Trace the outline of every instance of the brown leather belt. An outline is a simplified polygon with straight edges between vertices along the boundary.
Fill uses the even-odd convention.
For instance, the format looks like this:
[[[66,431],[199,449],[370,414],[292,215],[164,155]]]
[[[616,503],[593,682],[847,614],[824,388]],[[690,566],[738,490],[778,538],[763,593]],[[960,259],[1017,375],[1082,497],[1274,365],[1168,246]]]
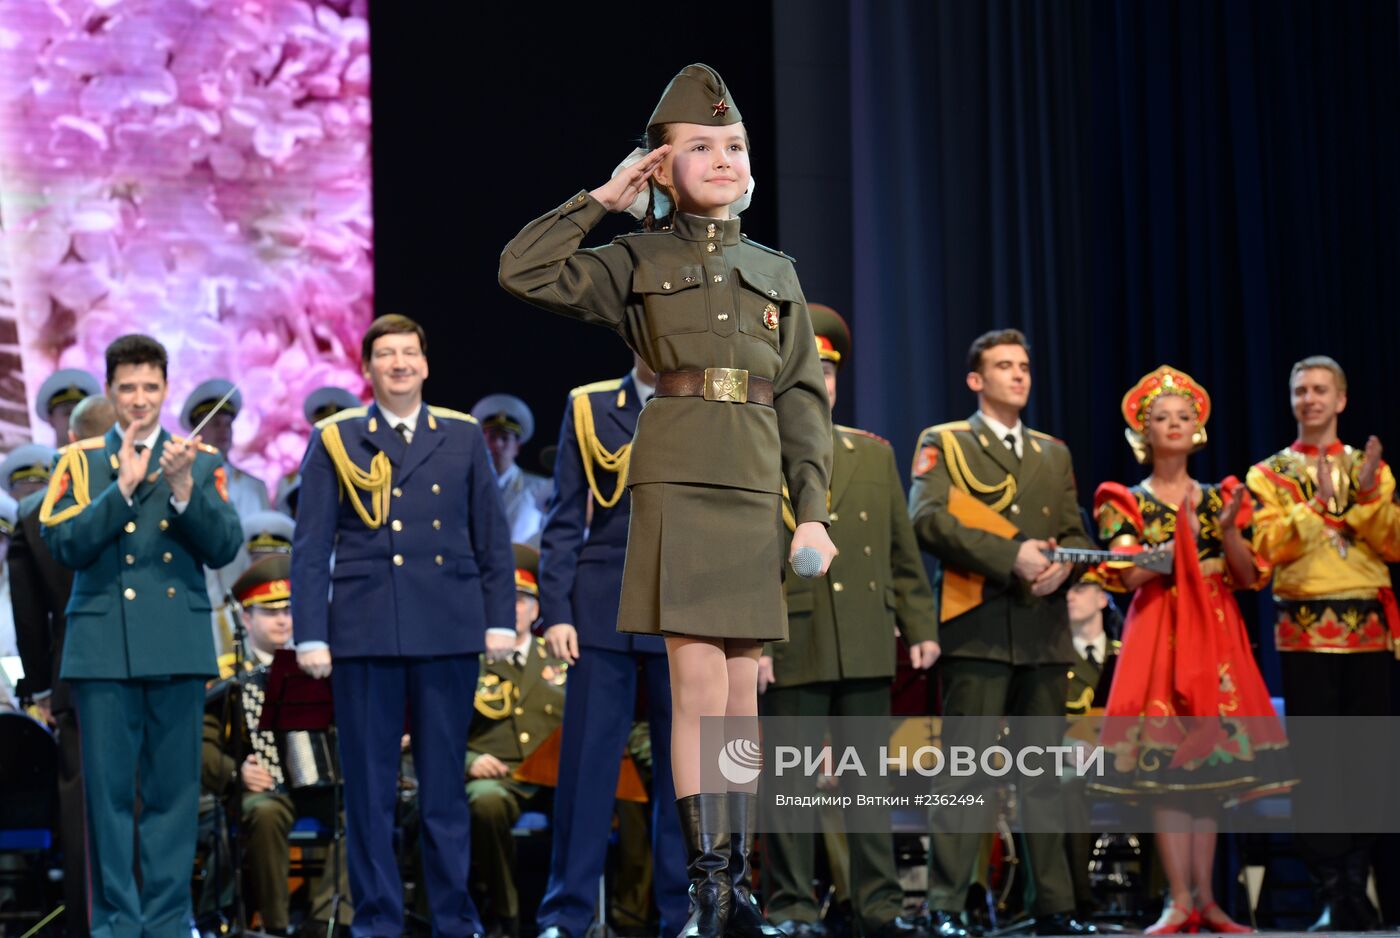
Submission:
[[[679,371],[658,373],[655,397],[702,397],[708,401],[761,404],[767,406],[773,406],[773,386],[771,380],[751,375],[747,370],[715,367],[699,371]]]

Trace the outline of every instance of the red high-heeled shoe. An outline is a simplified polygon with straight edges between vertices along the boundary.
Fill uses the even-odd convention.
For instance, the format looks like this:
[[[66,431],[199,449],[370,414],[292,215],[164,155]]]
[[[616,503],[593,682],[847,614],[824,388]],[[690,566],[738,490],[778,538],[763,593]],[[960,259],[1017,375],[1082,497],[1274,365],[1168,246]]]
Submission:
[[[1155,923],[1144,930],[1144,935],[1163,935],[1193,933],[1200,921],[1200,914],[1193,908],[1188,912],[1176,906],[1169,905],[1164,908],[1161,916]]]
[[[1239,924],[1232,919],[1220,908],[1216,902],[1212,901],[1202,908],[1199,915],[1200,930],[1207,933],[1218,934],[1244,934],[1253,933],[1253,929],[1247,926]]]

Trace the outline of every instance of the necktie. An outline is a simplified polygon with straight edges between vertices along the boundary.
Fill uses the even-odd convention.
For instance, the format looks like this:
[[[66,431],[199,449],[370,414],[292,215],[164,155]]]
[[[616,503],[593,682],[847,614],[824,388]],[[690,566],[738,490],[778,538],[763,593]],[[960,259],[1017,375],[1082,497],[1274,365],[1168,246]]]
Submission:
[[[1097,665],[1098,663],[1097,647],[1091,644],[1085,647],[1084,657],[1089,663]]]
[[[1013,456],[1018,459],[1020,458],[1016,448],[1016,435],[1012,432],[1008,432],[1004,439],[1007,446]]]
[[[512,662],[515,667],[523,669],[524,665],[524,653],[517,649],[512,655]]]
[[[394,427],[406,444],[411,442],[411,432],[406,423],[400,422]]]

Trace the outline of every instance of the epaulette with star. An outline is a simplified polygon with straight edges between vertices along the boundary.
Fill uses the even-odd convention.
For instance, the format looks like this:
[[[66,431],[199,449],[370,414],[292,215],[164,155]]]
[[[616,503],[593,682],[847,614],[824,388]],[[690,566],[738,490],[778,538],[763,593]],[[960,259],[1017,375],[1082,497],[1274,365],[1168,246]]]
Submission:
[[[611,392],[620,388],[624,379],[620,378],[615,378],[582,385],[571,389],[569,397],[574,398],[581,395],[599,392]]]
[[[1034,429],[1026,428],[1029,435],[1036,438],[1058,444],[1062,446],[1066,445],[1063,440],[1052,435]]]
[[[98,436],[86,438],[66,445],[57,450],[60,456],[66,452],[73,450],[92,450],[104,448],[106,441],[104,436]]]
[[[740,238],[743,243],[769,253],[783,258],[792,263],[797,263],[795,258],[775,248],[767,246],[748,237],[747,235],[741,234]]]
[[[858,435],[892,448],[890,441],[872,432],[863,429],[840,425],[836,425],[836,428],[844,433],[849,433]]]
[[[316,429],[323,429],[327,426],[338,423],[344,420],[353,418],[366,416],[368,412],[368,406],[359,406],[357,407],[345,408],[329,416],[317,421],[315,425]]]
[[[462,421],[473,424],[478,423],[477,419],[469,414],[452,409],[431,405],[429,405],[428,409],[431,416]]]
[[[930,433],[939,434],[946,432],[970,431],[972,429],[969,421],[965,420],[958,420],[930,426],[920,431],[919,439]]]

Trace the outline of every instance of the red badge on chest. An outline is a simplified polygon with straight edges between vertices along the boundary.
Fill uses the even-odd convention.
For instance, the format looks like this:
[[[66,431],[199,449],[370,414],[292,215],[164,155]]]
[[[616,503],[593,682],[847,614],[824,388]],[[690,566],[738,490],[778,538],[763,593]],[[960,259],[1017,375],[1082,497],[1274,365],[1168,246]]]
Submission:
[[[763,314],[763,322],[767,329],[774,330],[778,329],[779,319],[779,311],[776,305],[771,303],[766,305]]]

